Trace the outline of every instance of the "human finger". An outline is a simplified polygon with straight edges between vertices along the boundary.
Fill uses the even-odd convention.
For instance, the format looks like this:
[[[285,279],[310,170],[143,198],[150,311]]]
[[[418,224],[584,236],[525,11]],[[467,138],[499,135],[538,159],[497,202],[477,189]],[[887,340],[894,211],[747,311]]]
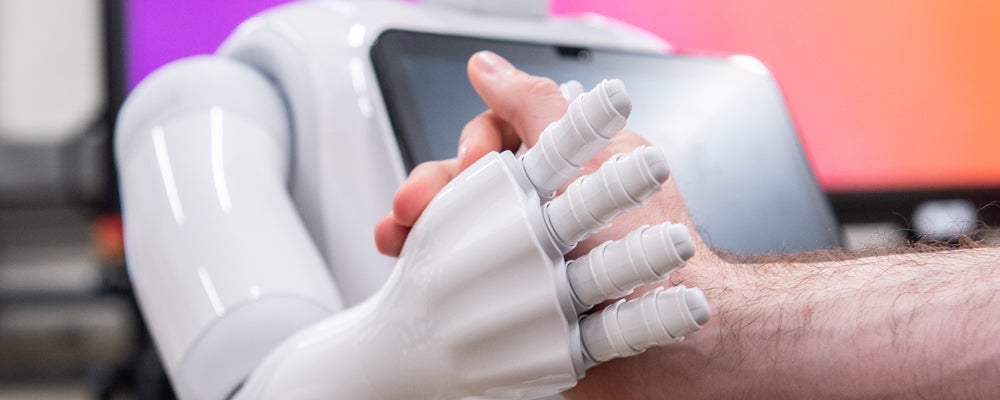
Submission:
[[[513,151],[521,144],[521,140],[509,124],[492,111],[488,110],[467,123],[462,131],[458,146],[458,159],[459,169],[463,170],[489,152],[509,150]]]
[[[566,112],[568,104],[561,91],[559,85],[550,79],[531,75],[518,69],[497,54],[487,51],[481,51],[472,56],[468,64],[468,73],[470,81],[477,92],[490,109],[504,121],[510,124],[520,139],[529,147],[534,145],[543,129],[552,122],[557,120]]]
[[[390,213],[382,217],[376,224],[374,233],[377,250],[382,254],[392,257],[398,257],[401,251],[402,247],[411,228],[400,225]]]
[[[447,160],[422,163],[415,168],[397,191],[393,200],[393,207],[392,216],[397,223],[404,227],[412,227],[423,211],[438,192],[458,174],[458,162],[455,158]]]

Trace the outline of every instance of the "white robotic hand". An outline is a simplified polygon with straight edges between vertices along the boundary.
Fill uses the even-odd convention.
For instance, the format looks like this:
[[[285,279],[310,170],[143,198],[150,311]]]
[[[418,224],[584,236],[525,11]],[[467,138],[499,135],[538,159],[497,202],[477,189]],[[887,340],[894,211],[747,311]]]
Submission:
[[[287,340],[261,364],[237,395],[241,398],[445,399],[479,396],[494,398],[530,398],[554,394],[573,386],[589,367],[611,359],[639,354],[649,347],[675,342],[700,328],[711,315],[702,291],[681,286],[654,290],[637,299],[618,302],[598,312],[580,317],[595,304],[624,296],[641,284],[659,281],[693,255],[695,247],[685,226],[674,224],[644,226],[618,241],[604,243],[577,260],[566,262],[563,256],[586,236],[607,227],[616,214],[635,207],[658,190],[670,174],[663,153],[649,146],[612,157],[600,169],[573,182],[560,197],[550,198],[623,127],[632,106],[621,82],[611,79],[573,100],[565,117],[549,126],[536,145],[518,159],[510,152],[488,154],[449,183],[428,206],[409,235],[394,273],[384,287],[366,302],[310,327]]]

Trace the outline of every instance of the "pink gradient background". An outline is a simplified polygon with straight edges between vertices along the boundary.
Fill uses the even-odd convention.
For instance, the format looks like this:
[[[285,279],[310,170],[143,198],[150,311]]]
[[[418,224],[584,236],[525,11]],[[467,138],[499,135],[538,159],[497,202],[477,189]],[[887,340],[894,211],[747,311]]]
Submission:
[[[805,148],[823,188],[831,192],[980,187],[1000,187],[1000,89],[1000,22],[1000,3],[983,0],[956,1],[918,0],[899,2],[852,0],[830,1],[773,0],[745,1],[729,0],[551,0],[554,14],[595,12],[625,21],[660,35],[682,50],[731,52],[755,55],[769,66],[783,88]],[[130,0],[128,6],[129,86],[157,67],[178,57],[211,52],[240,21],[283,0],[200,1],[196,0]]]

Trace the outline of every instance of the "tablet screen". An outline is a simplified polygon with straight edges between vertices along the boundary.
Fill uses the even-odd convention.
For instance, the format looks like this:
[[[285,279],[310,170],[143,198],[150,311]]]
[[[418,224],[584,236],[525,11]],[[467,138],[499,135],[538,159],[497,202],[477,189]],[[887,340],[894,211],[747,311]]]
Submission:
[[[492,50],[528,73],[549,77],[558,82],[577,80],[589,89],[604,78],[622,78],[633,101],[633,111],[627,126],[667,151],[672,171],[697,228],[714,249],[738,253],[789,252],[838,246],[839,236],[835,220],[805,158],[778,87],[762,65],[752,58],[627,53],[622,51],[389,30],[382,34],[370,52],[386,105],[407,169],[426,161],[455,157],[457,142],[464,124],[487,109],[467,80],[466,60],[478,50]]]

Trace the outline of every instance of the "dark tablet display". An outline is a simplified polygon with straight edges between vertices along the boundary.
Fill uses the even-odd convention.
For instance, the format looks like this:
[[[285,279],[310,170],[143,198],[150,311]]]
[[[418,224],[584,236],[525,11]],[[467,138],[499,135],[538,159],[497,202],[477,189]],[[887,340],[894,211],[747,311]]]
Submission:
[[[370,52],[404,161],[408,169],[421,162],[454,157],[459,136],[464,124],[487,108],[469,84],[466,74],[467,59],[478,50],[492,50],[529,73],[549,77],[558,82],[578,80],[588,89],[604,78],[622,78],[633,100],[633,111],[627,126],[667,151],[672,171],[698,230],[714,249],[740,253],[789,252],[838,246],[839,234],[835,220],[805,158],[779,89],[762,65],[749,57],[716,57],[636,54],[617,51],[390,30],[382,34]]]

